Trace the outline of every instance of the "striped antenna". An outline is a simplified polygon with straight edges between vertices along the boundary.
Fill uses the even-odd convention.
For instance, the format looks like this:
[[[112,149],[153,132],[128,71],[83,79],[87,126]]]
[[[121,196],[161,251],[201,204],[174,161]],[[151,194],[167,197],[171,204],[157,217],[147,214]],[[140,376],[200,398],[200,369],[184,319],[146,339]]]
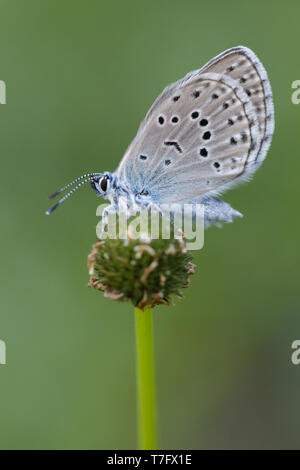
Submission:
[[[67,199],[78,189],[83,185],[89,182],[93,181],[98,180],[99,176],[98,172],[97,174],[92,174],[98,176],[92,176],[82,181],[74,188],[63,197],[53,206],[48,210],[46,211],[46,215],[49,215],[59,206]],[[72,184],[70,182],[70,184],[65,187],[65,188]],[[79,179],[83,178],[84,177],[80,177]]]
[[[88,177],[96,176],[100,176],[102,174],[100,173],[87,173],[89,174],[85,174],[75,179],[71,182],[66,185],[54,193],[49,196],[49,199],[53,199],[65,190],[71,186],[72,186],[78,182],[79,181]]]

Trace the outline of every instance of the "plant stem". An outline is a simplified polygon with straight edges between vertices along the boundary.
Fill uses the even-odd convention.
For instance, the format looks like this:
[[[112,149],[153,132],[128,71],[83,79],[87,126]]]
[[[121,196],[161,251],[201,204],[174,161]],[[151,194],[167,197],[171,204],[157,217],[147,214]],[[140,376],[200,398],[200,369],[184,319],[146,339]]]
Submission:
[[[156,407],[155,384],[154,359],[153,336],[153,318],[151,309],[147,308],[143,311],[135,307],[136,350],[137,358],[137,385],[138,407],[138,426],[139,448],[143,450],[156,450]]]

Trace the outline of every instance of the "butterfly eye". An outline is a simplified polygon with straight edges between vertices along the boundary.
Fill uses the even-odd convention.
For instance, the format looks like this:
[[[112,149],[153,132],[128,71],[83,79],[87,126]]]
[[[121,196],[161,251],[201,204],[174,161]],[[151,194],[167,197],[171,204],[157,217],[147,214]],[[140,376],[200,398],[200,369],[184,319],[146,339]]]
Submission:
[[[100,189],[105,193],[107,190],[108,182],[109,178],[106,174],[102,179],[101,177],[100,184]]]

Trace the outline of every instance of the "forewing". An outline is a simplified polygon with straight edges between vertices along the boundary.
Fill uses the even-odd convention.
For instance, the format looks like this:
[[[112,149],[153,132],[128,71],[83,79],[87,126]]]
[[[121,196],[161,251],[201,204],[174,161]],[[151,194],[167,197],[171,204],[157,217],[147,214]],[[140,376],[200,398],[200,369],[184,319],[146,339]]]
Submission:
[[[246,48],[237,47],[222,53],[199,70],[191,73],[178,82],[166,88],[151,107],[136,136],[123,158],[117,171],[119,177],[139,189],[148,191],[155,202],[175,202],[222,191],[243,177],[247,177],[256,170],[265,157],[270,144],[274,126],[274,117],[271,88],[265,70],[253,52]]]

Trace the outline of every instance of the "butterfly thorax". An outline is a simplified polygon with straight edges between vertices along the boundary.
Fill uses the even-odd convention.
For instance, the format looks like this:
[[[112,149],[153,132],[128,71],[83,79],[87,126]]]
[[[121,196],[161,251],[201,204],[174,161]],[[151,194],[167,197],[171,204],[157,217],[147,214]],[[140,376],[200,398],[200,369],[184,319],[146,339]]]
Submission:
[[[110,202],[112,206],[116,209],[121,206],[129,208],[135,210],[142,206],[149,206],[153,202],[150,194],[147,189],[136,184],[134,188],[130,187],[129,189],[124,181],[121,181],[115,173],[112,174],[107,172],[105,173],[109,178],[109,185],[106,192],[103,194],[99,185],[95,185],[94,188],[99,196],[103,197]]]

